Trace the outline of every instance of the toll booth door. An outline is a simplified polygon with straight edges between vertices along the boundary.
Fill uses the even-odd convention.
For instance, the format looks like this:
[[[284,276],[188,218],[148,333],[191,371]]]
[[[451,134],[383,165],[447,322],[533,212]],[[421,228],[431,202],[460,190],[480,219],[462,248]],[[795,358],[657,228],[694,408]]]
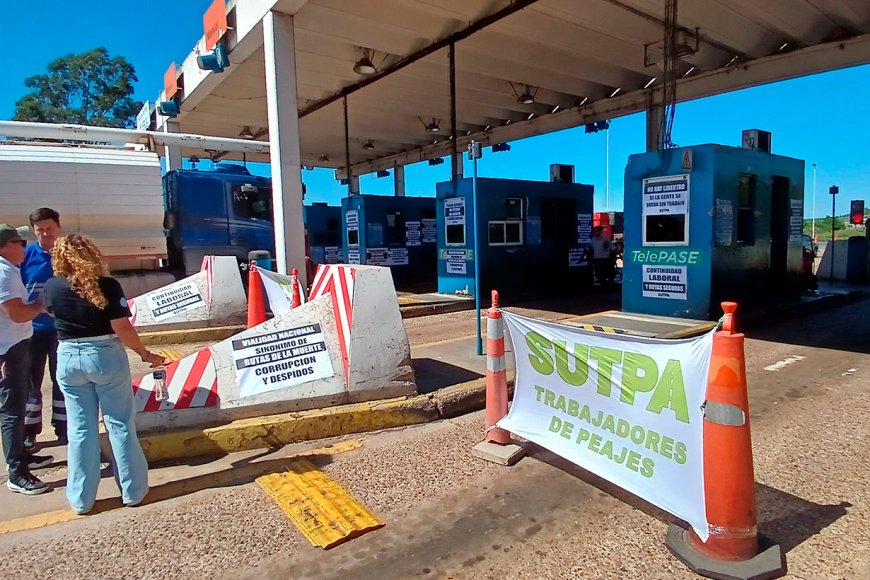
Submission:
[[[789,199],[790,179],[775,175],[772,180],[771,203],[770,246],[770,270],[772,279],[775,284],[785,284],[787,268],[790,210],[789,205]]]

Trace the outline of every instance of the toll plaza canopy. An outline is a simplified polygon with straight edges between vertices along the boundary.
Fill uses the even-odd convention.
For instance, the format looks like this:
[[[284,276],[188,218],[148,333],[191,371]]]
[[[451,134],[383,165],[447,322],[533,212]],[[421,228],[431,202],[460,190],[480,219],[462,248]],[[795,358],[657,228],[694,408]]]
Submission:
[[[266,74],[274,67],[295,70],[295,102],[298,111],[299,161],[302,165],[334,168],[344,177],[349,163],[353,176],[451,154],[454,145],[461,153],[472,138],[488,145],[544,133],[640,111],[652,112],[660,101],[666,22],[670,22],[679,57],[677,100],[693,99],[774,81],[870,62],[870,1],[858,0],[681,0],[674,20],[666,11],[678,3],[672,0],[232,0],[225,6],[227,31],[221,40],[230,64],[221,74],[199,68],[196,56],[208,53],[204,36],[185,62],[170,71],[178,87],[179,116],[171,119],[152,113],[152,126],[169,131],[270,140],[269,107],[292,106],[294,100],[278,82],[271,96]],[[275,13],[286,23],[282,38],[289,38],[296,50],[276,45]],[[233,157],[241,154],[185,149],[180,154]],[[248,160],[268,161],[268,154],[248,154]],[[455,84],[451,84],[451,45],[454,49]],[[451,125],[451,109],[455,102],[455,137]]]

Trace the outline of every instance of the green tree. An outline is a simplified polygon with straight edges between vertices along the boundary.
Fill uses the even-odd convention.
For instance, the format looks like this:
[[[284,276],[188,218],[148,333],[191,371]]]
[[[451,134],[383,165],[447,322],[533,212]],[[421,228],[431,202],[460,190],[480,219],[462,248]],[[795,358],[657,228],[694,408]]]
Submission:
[[[134,67],[122,56],[110,57],[106,48],[100,47],[83,53],[64,56],[49,63],[46,74],[39,74],[25,79],[25,85],[31,92],[18,100],[15,109],[14,120],[55,123],[69,123],[110,127],[131,127],[135,125],[135,117],[143,104],[132,99],[133,83],[137,80]]]

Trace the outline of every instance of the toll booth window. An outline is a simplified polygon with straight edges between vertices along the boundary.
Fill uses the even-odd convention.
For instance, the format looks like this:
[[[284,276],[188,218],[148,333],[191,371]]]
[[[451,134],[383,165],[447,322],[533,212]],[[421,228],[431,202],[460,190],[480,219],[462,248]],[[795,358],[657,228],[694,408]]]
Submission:
[[[233,206],[233,211],[237,217],[246,218],[252,218],[272,221],[273,217],[271,205],[271,189],[267,188],[260,188],[247,184],[232,186]]]
[[[755,216],[756,194],[756,175],[741,174],[738,179],[736,229],[737,244],[740,246],[753,246],[755,243]]]
[[[385,243],[388,245],[405,245],[406,239],[405,222],[404,217],[401,212],[386,213]]]
[[[359,230],[347,230],[348,242],[348,246],[359,246]]]
[[[541,241],[571,242],[577,237],[576,215],[576,203],[574,199],[570,198],[542,197],[541,202]]]
[[[518,221],[490,221],[488,224],[488,242],[490,246],[503,246],[522,245],[523,241],[522,222]]]
[[[325,243],[326,246],[336,246],[341,244],[341,237],[340,233],[341,225],[339,218],[327,218],[326,222]]]
[[[505,219],[516,219],[520,220],[523,219],[523,198],[505,198]]]
[[[685,244],[687,240],[686,233],[686,214],[676,214],[674,215],[659,215],[645,216],[645,237],[644,244],[651,244],[660,243],[667,244]]]
[[[465,227],[463,223],[458,225],[446,225],[446,241],[447,245],[465,245]]]

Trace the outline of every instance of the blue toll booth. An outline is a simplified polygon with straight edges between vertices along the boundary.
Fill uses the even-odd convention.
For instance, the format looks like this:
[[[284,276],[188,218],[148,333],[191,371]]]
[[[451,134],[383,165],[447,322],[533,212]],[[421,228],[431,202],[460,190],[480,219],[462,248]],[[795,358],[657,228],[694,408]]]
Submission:
[[[341,206],[331,206],[325,203],[315,203],[304,207],[304,217],[306,228],[306,239],[310,264],[313,272],[319,264],[336,264],[342,262],[342,243]]]
[[[533,292],[537,297],[569,292],[591,285],[591,270],[585,253],[591,238],[593,213],[593,186],[580,184],[488,178],[477,178],[478,224],[473,221],[473,178],[457,180],[455,194],[452,182],[437,183],[438,292],[473,294],[475,270],[474,237],[480,231],[479,251],[482,303],[487,305],[491,290],[496,289],[508,299]]]
[[[415,197],[368,195],[353,195],[342,199],[342,222],[344,233],[343,250],[346,263],[385,266],[390,267],[395,285],[398,290],[418,292],[433,292],[436,285],[436,238],[435,199],[430,197]]]
[[[799,298],[802,291],[802,244],[804,177],[804,161],[755,150],[709,144],[630,156],[625,172],[624,205],[625,238],[623,280],[623,310],[631,312],[698,319],[717,319],[721,314],[720,301],[737,301],[745,308]]]

